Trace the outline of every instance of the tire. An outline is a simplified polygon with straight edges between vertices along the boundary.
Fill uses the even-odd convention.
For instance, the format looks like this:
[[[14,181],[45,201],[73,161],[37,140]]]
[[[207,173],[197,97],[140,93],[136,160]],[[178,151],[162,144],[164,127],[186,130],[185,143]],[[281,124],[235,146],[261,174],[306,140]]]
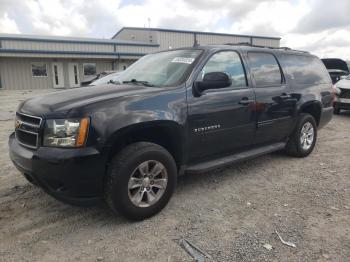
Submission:
[[[105,199],[110,208],[115,212],[120,214],[131,220],[142,220],[154,215],[164,208],[170,199],[176,186],[177,180],[177,168],[174,160],[170,153],[165,149],[157,144],[146,142],[137,142],[126,147],[113,158],[106,178],[105,191]],[[155,173],[160,172],[158,175],[152,176],[151,171]]]
[[[287,154],[296,157],[305,157],[309,155],[313,150],[316,143],[317,137],[317,127],[316,122],[313,116],[309,114],[301,114],[301,115],[292,134],[291,135],[285,149]],[[307,137],[307,141],[303,140],[305,142],[302,142],[302,137],[303,127],[307,129],[312,127],[313,131],[312,141],[309,135],[305,136],[304,134],[304,138]]]
[[[339,115],[341,110],[339,109],[341,108],[334,107],[334,114]]]

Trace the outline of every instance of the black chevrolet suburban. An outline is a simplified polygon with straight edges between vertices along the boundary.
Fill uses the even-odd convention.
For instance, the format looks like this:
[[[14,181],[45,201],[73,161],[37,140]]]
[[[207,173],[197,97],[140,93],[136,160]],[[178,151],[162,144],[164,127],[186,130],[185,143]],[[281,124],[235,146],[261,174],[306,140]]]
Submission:
[[[316,57],[308,53],[284,48],[271,48],[241,45],[221,45],[217,46],[203,46],[165,51],[145,56],[127,69],[118,79],[105,85],[61,91],[29,99],[20,104],[16,113],[15,131],[9,138],[10,157],[17,168],[32,183],[42,188],[49,194],[58,199],[72,204],[87,205],[105,200],[111,209],[131,219],[139,220],[149,217],[160,211],[168,202],[175,189],[177,178],[181,174],[207,172],[213,169],[283,149],[290,155],[303,158],[311,153],[316,143],[317,131],[331,120],[333,112],[333,95],[331,80],[323,63]]]

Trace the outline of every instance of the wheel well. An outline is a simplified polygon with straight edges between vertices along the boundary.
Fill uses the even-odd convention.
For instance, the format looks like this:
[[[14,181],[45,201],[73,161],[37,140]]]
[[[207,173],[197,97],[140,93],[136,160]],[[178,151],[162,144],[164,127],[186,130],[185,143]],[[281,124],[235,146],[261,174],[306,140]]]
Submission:
[[[108,161],[110,161],[112,157],[120,151],[126,146],[133,143],[138,142],[151,142],[159,145],[165,148],[173,157],[175,161],[178,168],[179,169],[183,161],[183,151],[182,147],[183,145],[182,141],[183,141],[182,133],[180,127],[174,125],[168,126],[170,125],[159,124],[153,125],[151,126],[137,126],[120,131],[114,136],[111,149],[108,157]]]
[[[316,122],[316,123],[318,127],[320,119],[321,113],[321,106],[319,104],[315,103],[312,103],[305,106],[301,109],[301,113],[307,113],[313,116]]]

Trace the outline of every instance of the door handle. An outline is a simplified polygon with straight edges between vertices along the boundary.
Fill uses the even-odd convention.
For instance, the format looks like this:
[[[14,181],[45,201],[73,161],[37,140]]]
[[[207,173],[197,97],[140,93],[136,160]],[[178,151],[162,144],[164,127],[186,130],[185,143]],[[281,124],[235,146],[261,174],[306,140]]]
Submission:
[[[249,105],[251,103],[255,102],[255,100],[251,100],[246,97],[245,97],[241,99],[239,103],[238,101],[239,104],[244,105]]]

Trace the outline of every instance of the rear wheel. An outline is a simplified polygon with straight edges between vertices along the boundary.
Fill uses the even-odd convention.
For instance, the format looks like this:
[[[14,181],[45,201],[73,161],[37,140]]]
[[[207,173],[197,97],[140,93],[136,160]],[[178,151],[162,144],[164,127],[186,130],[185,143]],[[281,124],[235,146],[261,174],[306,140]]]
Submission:
[[[132,220],[141,220],[151,216],[159,212],[168,202],[175,189],[177,177],[177,170],[175,162],[173,158],[167,150],[156,144],[145,142],[140,142],[129,145],[125,148],[113,158],[110,168],[106,183],[105,194],[106,201],[111,208],[113,210]]]
[[[316,142],[317,136],[317,128],[316,123],[314,117],[309,114],[302,114],[299,119],[295,128],[287,144],[286,148],[286,152],[290,155],[297,157],[305,157],[312,152]]]

